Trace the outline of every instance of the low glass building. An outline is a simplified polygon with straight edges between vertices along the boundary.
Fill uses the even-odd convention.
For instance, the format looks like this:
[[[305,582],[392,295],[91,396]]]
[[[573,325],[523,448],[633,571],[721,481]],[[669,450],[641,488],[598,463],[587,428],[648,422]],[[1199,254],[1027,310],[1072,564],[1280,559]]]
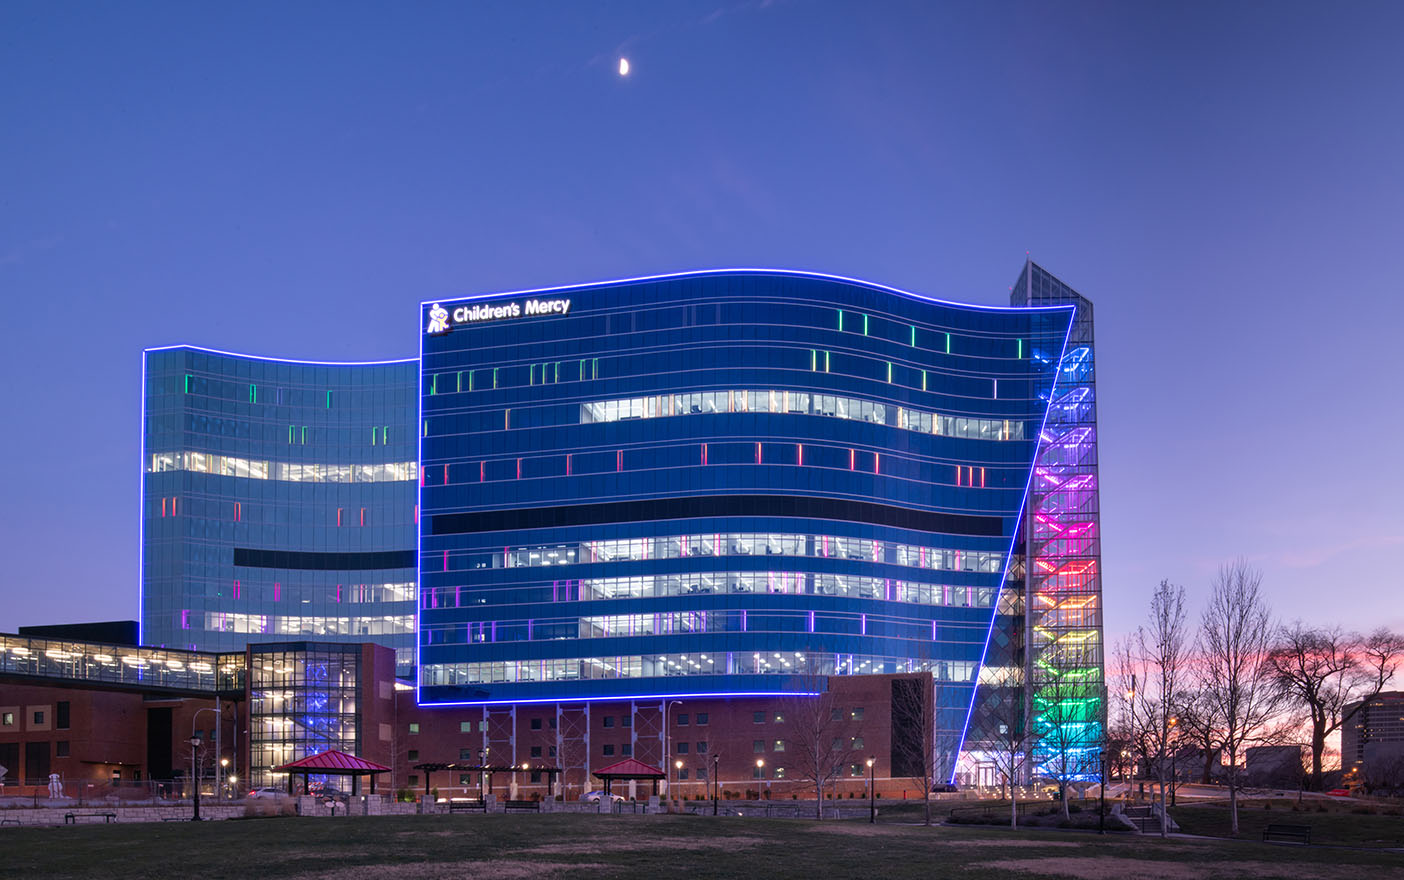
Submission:
[[[1032,472],[1036,448],[1074,314],[1074,306],[1004,308],[943,302],[865,282],[770,270],[707,272],[424,303],[420,387],[420,702],[427,704],[496,704],[610,699],[793,694],[814,691],[823,676],[931,671],[936,681],[937,732],[946,773],[960,744]]]
[[[142,644],[209,651],[241,651],[247,643],[299,640],[379,644],[396,649],[401,674],[411,675],[414,643],[417,440],[415,436],[417,361],[352,364],[275,360],[181,346],[147,350],[143,362],[141,597]]]

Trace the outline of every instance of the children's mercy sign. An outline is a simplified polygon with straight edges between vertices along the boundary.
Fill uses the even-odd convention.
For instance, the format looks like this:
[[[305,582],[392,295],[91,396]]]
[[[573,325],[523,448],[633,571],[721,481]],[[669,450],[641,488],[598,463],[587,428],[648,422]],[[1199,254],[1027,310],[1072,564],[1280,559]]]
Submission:
[[[487,322],[528,316],[567,315],[571,305],[571,299],[530,299],[523,302],[511,302],[500,305],[484,304],[456,307],[451,313],[438,303],[434,303],[429,310],[429,320],[426,330],[427,335],[448,332],[455,325]]]

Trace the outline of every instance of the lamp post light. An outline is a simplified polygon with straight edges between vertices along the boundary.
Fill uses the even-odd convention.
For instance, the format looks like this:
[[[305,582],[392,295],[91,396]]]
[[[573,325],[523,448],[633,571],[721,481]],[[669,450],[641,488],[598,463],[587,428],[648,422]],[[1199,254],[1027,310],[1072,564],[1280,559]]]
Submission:
[[[222,788],[222,796],[227,799],[232,793],[228,788],[233,782],[233,778],[228,775],[229,759],[226,757],[221,757],[219,762],[224,780]]]
[[[201,821],[200,810],[200,796],[198,770],[198,750],[202,743],[201,737],[193,736],[188,741],[191,747],[192,763],[192,774],[194,778],[193,801],[193,814],[192,821]]]
[[[483,799],[486,793],[484,787],[487,777],[486,769],[480,769],[486,767],[487,758],[490,748],[484,747],[477,750],[479,758],[479,798]],[[426,781],[428,772],[426,770]]]
[[[1105,835],[1106,799],[1107,765],[1108,761],[1108,749],[1104,748],[1100,751],[1101,763],[1100,804],[1099,819],[1099,834]]]
[[[866,762],[868,770],[869,780],[870,806],[870,824],[875,824],[875,802],[874,773],[875,757],[869,757]]]
[[[668,767],[667,763],[671,755],[671,730],[668,723],[669,712],[672,705],[682,705],[682,701],[674,700],[666,703],[664,708],[663,719],[665,735],[664,752],[660,764],[665,773],[665,787],[670,789],[672,784],[666,777],[668,773]],[[665,791],[665,795],[671,796],[671,792]]]
[[[714,816],[718,816],[718,798],[720,781],[718,776],[719,768],[719,753],[714,753],[713,758],[714,763],[712,784],[713,788],[713,798]]]
[[[1135,702],[1137,687],[1137,676],[1133,673],[1130,690],[1126,693],[1130,703],[1130,744],[1131,756],[1126,801],[1131,802],[1132,787],[1135,779],[1136,763],[1135,754],[1136,738],[1135,729],[1136,725]]]
[[[1175,806],[1176,786],[1177,779],[1176,772],[1176,758],[1177,746],[1167,743],[1171,753],[1170,796],[1170,805]],[[1175,716],[1169,719],[1169,727],[1172,734],[1175,733],[1178,720]]]
[[[219,743],[218,735],[221,717],[217,708],[205,707],[196,710],[192,716],[192,738],[196,738],[196,725],[200,713],[209,712],[216,714],[216,719],[214,743],[217,751]],[[195,784],[198,798],[198,792],[201,776],[199,765],[193,765],[192,769],[195,779]],[[218,776],[218,769],[216,769],[217,778],[215,787],[216,795],[220,787]]]

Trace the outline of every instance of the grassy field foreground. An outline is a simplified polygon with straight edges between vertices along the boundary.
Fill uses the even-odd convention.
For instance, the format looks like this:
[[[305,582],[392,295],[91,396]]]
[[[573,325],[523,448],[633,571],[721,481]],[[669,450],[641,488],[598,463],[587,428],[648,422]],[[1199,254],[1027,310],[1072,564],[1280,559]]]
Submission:
[[[1368,873],[1372,880],[1404,880],[1404,857],[1393,853],[1276,846],[1252,843],[1179,840],[1164,843],[1152,838],[947,827],[870,826],[866,823],[667,816],[515,815],[262,820],[5,829],[0,834],[5,876],[44,878],[159,878],[177,876],[217,878],[343,878],[347,880],[407,880],[411,878],[494,880],[589,877],[786,878],[935,878],[1074,877],[1090,880],[1144,876],[1181,880],[1245,877],[1344,880]]]
[[[1399,816],[1397,807],[1374,808],[1351,802],[1328,803],[1308,801],[1300,807],[1292,800],[1276,799],[1247,801],[1239,806],[1240,838],[1260,840],[1262,833],[1270,823],[1311,826],[1313,844],[1391,848],[1404,848],[1404,817]],[[1185,804],[1171,808],[1170,813],[1184,833],[1225,837],[1229,836],[1230,818],[1227,806],[1221,803],[1206,804]]]

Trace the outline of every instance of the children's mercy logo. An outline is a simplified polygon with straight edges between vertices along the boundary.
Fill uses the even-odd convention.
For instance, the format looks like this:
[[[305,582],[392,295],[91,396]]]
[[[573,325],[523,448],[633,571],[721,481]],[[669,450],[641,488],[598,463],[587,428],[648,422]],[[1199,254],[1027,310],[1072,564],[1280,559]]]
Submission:
[[[438,303],[434,303],[429,312],[429,321],[426,334],[439,334],[449,331],[454,325],[475,323],[531,316],[566,315],[570,311],[571,299],[542,300],[533,299],[522,302],[511,302],[503,304],[484,304],[456,307],[451,314]]]
[[[430,334],[442,333],[448,331],[449,327],[448,321],[449,313],[440,304],[434,303],[430,310],[429,316],[430,320],[426,332]]]

